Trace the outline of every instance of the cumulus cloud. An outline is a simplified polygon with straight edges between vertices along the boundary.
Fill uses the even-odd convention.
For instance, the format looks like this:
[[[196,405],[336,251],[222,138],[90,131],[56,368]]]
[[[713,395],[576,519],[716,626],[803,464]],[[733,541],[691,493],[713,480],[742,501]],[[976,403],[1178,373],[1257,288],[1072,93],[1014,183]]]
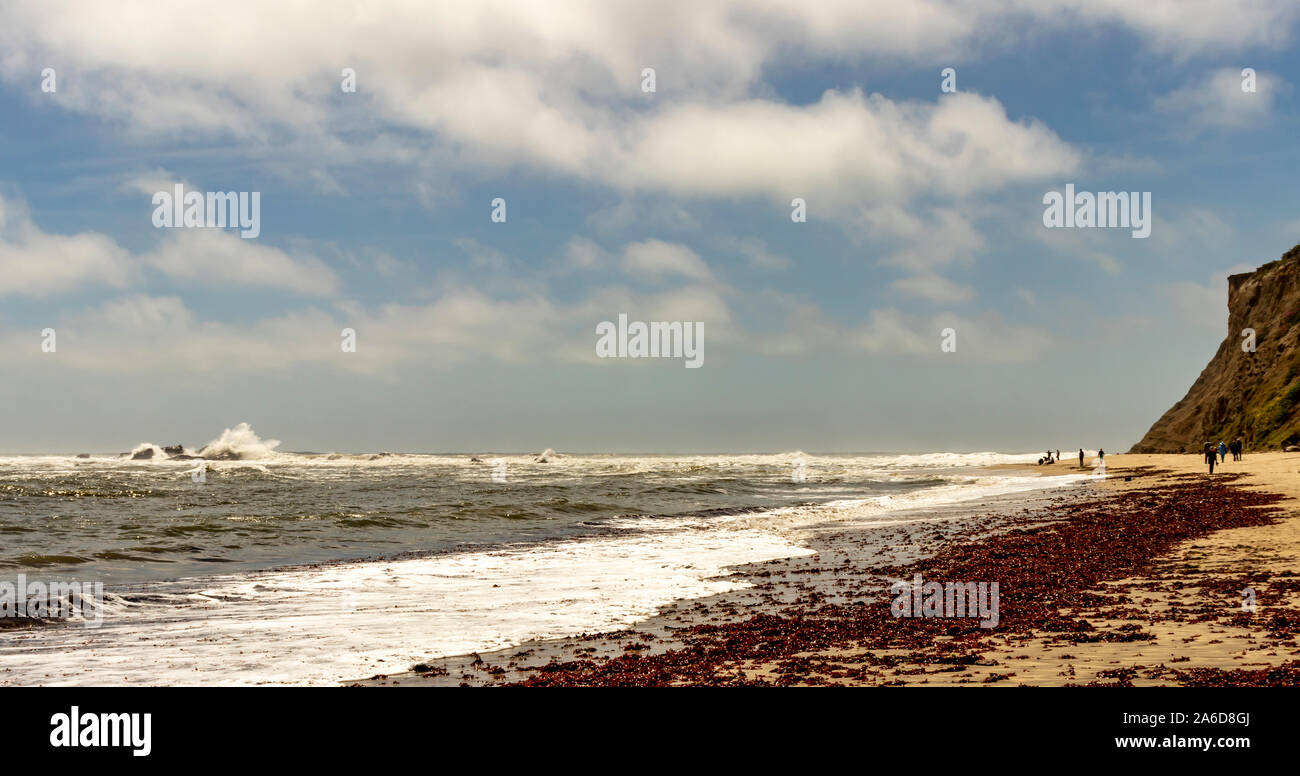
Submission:
[[[507,363],[595,363],[595,325],[626,313],[632,321],[702,321],[713,357],[749,352],[778,356],[796,356],[828,351],[858,354],[939,357],[939,330],[957,326],[964,348],[960,360],[1003,362],[1027,360],[1037,356],[1051,339],[1036,329],[1005,323],[995,316],[915,316],[892,309],[872,310],[859,325],[832,323],[814,303],[767,291],[745,301],[746,312],[762,311],[753,321],[742,322],[732,309],[740,293],[720,282],[699,256],[680,245],[651,241],[625,245],[621,253],[634,269],[662,285],[651,292],[619,285],[601,286],[572,301],[560,303],[546,286],[503,296],[469,284],[448,285],[430,302],[368,305],[344,299],[253,320],[203,320],[176,295],[127,294],[91,308],[51,314],[49,322],[59,333],[57,363],[61,368],[126,374],[272,372],[310,365],[395,379],[402,368],[414,365],[439,367],[478,361]],[[0,338],[0,358],[9,364],[26,363],[43,355],[17,332]],[[356,331],[357,352],[343,353],[339,343],[344,327]]]
[[[895,246],[881,261],[886,265],[928,272],[952,264],[969,265],[986,246],[985,240],[968,217],[951,208],[935,208],[917,211],[888,205],[880,207],[861,209],[858,219],[866,233]]]
[[[314,9],[309,16],[289,7],[236,9],[181,2],[162,10],[65,1],[52,4],[17,3],[6,16],[0,74],[11,80],[28,79],[32,67],[56,61],[65,73],[56,104],[111,119],[147,137],[192,132],[234,135],[261,149],[272,135],[286,152],[306,154],[300,169],[323,190],[342,190],[327,166],[385,159],[419,166],[436,160],[481,172],[524,167],[632,192],[718,197],[808,198],[814,214],[832,217],[865,200],[910,197],[919,190],[959,195],[1070,170],[1078,161],[1075,152],[1041,124],[1009,118],[997,100],[963,92],[935,102],[901,102],[855,90],[829,91],[810,105],[792,105],[765,97],[761,74],[780,57],[807,55],[931,59],[987,37],[983,31],[1028,15],[1061,24],[1061,13],[1101,23],[1121,22],[1139,29],[1178,29],[1182,21],[1070,3],[954,3],[926,0],[909,3],[699,3],[674,0],[645,6],[578,0],[542,4],[474,3],[431,8],[420,2],[386,4],[383,24],[342,6]],[[357,69],[358,92],[342,98],[336,93],[341,65]],[[650,99],[638,89],[644,66],[656,67],[661,90]]]
[[[272,288],[312,296],[330,296],[338,290],[338,279],[334,272],[314,256],[293,257],[279,249],[243,239],[233,232],[192,228],[171,230],[155,249],[140,256],[141,263],[182,284],[212,286]]]
[[[792,356],[823,352],[838,352],[879,357],[946,358],[964,362],[999,363],[1019,363],[1035,360],[1056,342],[1048,332],[1037,327],[1007,322],[999,315],[989,312],[966,316],[949,313],[918,315],[890,307],[871,310],[859,324],[844,324],[829,320],[818,307],[806,301],[776,292],[767,292],[762,300],[770,315],[782,321],[781,328],[769,334],[755,334],[750,341],[758,352],[772,356]],[[943,330],[952,328],[956,335],[956,351],[949,353],[942,352]]]
[[[315,296],[330,296],[338,290],[338,279],[333,271],[313,255],[291,256],[280,249],[240,238],[233,232],[200,228],[167,229],[153,249],[135,256],[106,235],[95,233],[64,235],[44,232],[32,221],[24,204],[0,198],[0,296],[15,295],[43,298],[87,288],[122,288],[147,278],[150,270],[183,285],[268,288]]]
[[[0,198],[0,296],[15,295],[43,298],[92,286],[125,287],[136,274],[136,268],[128,253],[107,236],[95,233],[64,235],[46,233],[33,222],[24,204]]]
[[[614,182],[624,186],[652,186],[681,196],[762,196],[787,204],[793,196],[806,198],[811,215],[847,215],[863,202],[898,202],[921,194],[958,196],[1070,172],[1079,164],[1079,155],[1041,123],[1010,121],[998,100],[971,94],[952,95],[935,103],[917,102],[897,103],[882,96],[855,91],[827,91],[818,102],[802,107],[755,99],[721,106],[691,105],[671,109],[650,118],[620,168],[613,171]]]
[[[692,250],[684,245],[652,239],[627,245],[624,250],[622,267],[628,274],[645,279],[657,280],[673,276],[678,276],[697,281],[711,282],[714,276],[702,259]]]
[[[1272,117],[1277,97],[1291,88],[1286,81],[1273,73],[1257,72],[1255,76],[1255,92],[1243,91],[1242,68],[1223,68],[1210,73],[1200,81],[1186,85],[1157,99],[1153,105],[1157,111],[1175,117],[1185,128],[1189,123],[1196,128],[1236,129],[1268,122]]]

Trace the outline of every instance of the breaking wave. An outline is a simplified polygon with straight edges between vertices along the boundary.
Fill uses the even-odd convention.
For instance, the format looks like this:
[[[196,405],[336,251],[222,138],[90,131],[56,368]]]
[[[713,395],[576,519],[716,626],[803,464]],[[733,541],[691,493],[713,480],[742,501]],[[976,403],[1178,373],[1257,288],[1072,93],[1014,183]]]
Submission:
[[[247,422],[241,422],[233,428],[227,428],[216,438],[200,448],[199,454],[206,458],[216,458],[250,460],[274,458],[279,455],[274,449],[280,445],[280,440],[260,438]]]
[[[199,448],[193,455],[211,460],[263,460],[275,458],[281,455],[274,450],[281,444],[279,440],[260,438],[247,422],[242,422],[231,428],[227,428],[216,438]],[[165,460],[172,457],[172,453],[191,452],[185,448],[164,448],[149,442],[145,442],[136,446],[124,457],[146,460]]]

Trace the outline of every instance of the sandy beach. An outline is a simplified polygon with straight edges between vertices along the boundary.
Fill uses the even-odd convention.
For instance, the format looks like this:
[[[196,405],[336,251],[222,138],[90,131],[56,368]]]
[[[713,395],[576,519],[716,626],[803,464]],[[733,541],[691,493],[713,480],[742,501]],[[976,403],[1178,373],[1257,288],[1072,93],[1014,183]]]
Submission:
[[[1300,485],[1300,454],[1255,453],[1208,474],[1198,455],[1107,455],[1107,476],[1074,486],[950,508],[951,521],[940,515],[893,527],[889,542],[866,541],[861,531],[827,525],[812,537],[817,555],[738,567],[733,572],[753,585],[748,589],[664,607],[658,616],[625,631],[532,643],[496,652],[429,661],[410,672],[377,676],[351,685],[469,684],[600,685],[725,684],[828,685],[1294,685],[1300,681],[1296,628],[1300,626],[1300,522],[1296,519]],[[987,580],[1001,583],[1000,620],[995,628],[981,628],[973,619],[901,618],[891,615],[890,583],[918,574],[933,580]],[[1028,469],[1046,475],[1092,472],[1068,458],[1065,463]]]
[[[1199,455],[1152,454],[1107,456],[1108,479],[1099,487],[1119,494],[1153,486],[1175,487],[1192,479],[1240,475],[1230,487],[1285,496],[1276,505],[1284,510],[1282,518],[1269,524],[1224,529],[1177,545],[1157,559],[1157,573],[1111,581],[1100,589],[1118,600],[1086,613],[1100,627],[1118,628],[1137,623],[1153,636],[1150,640],[1062,646],[1044,638],[995,640],[994,658],[1016,666],[1019,683],[1039,685],[1121,682],[1136,685],[1173,685],[1187,683],[1161,669],[1170,666],[1190,673],[1202,668],[1205,681],[1227,681],[1217,672],[1235,672],[1237,681],[1250,681],[1247,675],[1294,662],[1300,655],[1294,636],[1300,594],[1300,453],[1267,452],[1245,455],[1242,461],[1217,464],[1213,477]],[[1149,467],[1169,473],[1125,482],[1124,475]],[[1256,612],[1242,611],[1242,589],[1255,590]],[[1298,681],[1292,668],[1289,684]]]

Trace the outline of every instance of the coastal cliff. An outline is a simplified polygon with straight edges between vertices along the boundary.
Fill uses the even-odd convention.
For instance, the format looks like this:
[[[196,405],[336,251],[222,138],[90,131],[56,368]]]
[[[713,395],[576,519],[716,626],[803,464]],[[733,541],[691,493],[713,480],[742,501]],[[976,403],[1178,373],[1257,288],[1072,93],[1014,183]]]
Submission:
[[[1278,259],[1253,271],[1228,277],[1228,334],[1209,363],[1185,395],[1156,422],[1130,453],[1200,452],[1204,443],[1243,438],[1247,450],[1280,449],[1300,442],[1300,291],[1300,244]],[[1243,349],[1245,328],[1255,330],[1255,352]]]

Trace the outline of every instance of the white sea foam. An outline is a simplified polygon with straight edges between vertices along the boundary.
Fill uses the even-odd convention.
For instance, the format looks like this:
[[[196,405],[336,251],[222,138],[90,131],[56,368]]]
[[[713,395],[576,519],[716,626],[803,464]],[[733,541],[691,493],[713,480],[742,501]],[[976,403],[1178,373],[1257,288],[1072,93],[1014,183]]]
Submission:
[[[146,451],[151,451],[151,458],[146,460],[152,460],[157,459],[159,460],[168,458],[168,455],[157,445],[147,442],[138,445],[130,451],[129,457],[133,459],[138,455]]]
[[[261,439],[246,422],[241,422],[234,427],[225,429],[218,437],[200,448],[200,453],[206,457],[230,457],[242,460],[259,460],[275,458],[278,454],[274,451],[280,444],[279,440]]]
[[[148,587],[148,592],[164,599],[144,604],[112,603],[102,630],[53,627],[0,638],[0,684],[325,684],[408,669],[412,663],[432,657],[505,647],[527,640],[622,628],[653,615],[659,607],[677,599],[701,597],[742,587],[742,583],[720,576],[729,565],[812,553],[782,537],[762,532],[717,527],[710,530],[677,531],[551,543],[526,549],[458,553],[425,558],[349,564],[228,576]]]
[[[663,604],[735,589],[746,583],[724,576],[729,566],[808,554],[802,529],[830,521],[880,522],[956,518],[951,514],[928,517],[919,508],[1070,484],[1083,476],[971,476],[917,492],[720,517],[626,518],[612,522],[620,535],[547,542],[525,547],[451,553],[423,558],[345,563],[195,579],[147,586],[148,602],[113,601],[101,630],[59,626],[0,636],[0,684],[323,684],[406,670],[415,662],[438,656],[490,650],[531,640],[627,627],[654,614]]]

